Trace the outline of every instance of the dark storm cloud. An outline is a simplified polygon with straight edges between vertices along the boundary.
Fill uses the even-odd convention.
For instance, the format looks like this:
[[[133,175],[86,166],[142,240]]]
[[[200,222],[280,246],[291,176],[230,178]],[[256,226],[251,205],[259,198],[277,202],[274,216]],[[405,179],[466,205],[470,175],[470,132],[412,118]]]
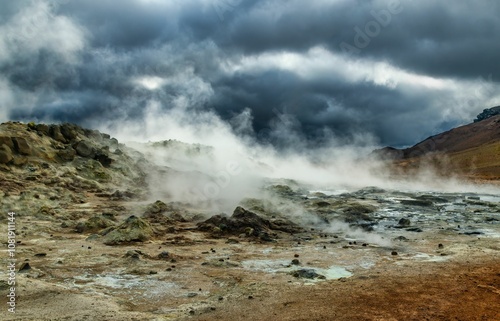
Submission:
[[[360,133],[372,133],[383,144],[405,145],[469,120],[483,109],[495,103],[500,69],[496,56],[500,49],[498,38],[500,4],[492,0],[477,2],[461,0],[451,3],[426,0],[334,1],[254,1],[222,0],[188,1],[130,0],[118,1],[49,0],[43,1],[3,1],[0,5],[0,92],[7,93],[0,100],[4,110],[0,117],[25,120],[70,121],[93,127],[110,120],[141,119],[150,101],[158,101],[164,110],[178,108],[216,111],[225,120],[235,119],[248,108],[253,114],[253,127],[258,137],[287,120],[305,137],[320,141],[327,132],[344,139]]]

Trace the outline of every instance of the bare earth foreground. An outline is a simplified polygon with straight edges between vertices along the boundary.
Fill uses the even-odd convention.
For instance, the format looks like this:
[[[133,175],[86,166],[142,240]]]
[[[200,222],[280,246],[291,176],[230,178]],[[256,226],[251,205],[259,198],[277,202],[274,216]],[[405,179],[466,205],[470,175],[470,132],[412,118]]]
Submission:
[[[265,180],[259,194],[242,200],[232,213],[221,215],[205,206],[173,201],[172,190],[161,190],[162,182],[214,182],[214,177],[197,171],[177,170],[169,164],[182,164],[211,152],[210,148],[167,141],[143,146],[142,152],[127,147],[107,135],[68,124],[58,125],[8,123],[0,125],[0,226],[3,249],[0,259],[1,320],[356,320],[500,320],[500,195],[495,187],[492,192],[449,193],[424,191],[395,191],[371,187],[348,191],[319,191],[291,180]],[[8,240],[9,212],[15,212],[15,314],[8,312],[8,297],[10,293]],[[152,156],[161,152],[168,164],[153,163]]]
[[[500,320],[500,246],[497,238],[481,237],[477,235],[458,235],[453,232],[396,233],[407,236],[405,240],[386,247],[346,240],[339,234],[306,233],[299,237],[282,238],[275,242],[256,242],[233,238],[207,239],[205,234],[192,229],[196,225],[189,223],[178,224],[174,233],[166,234],[161,240],[111,247],[98,242],[86,240],[86,236],[47,229],[47,222],[22,217],[17,222],[17,228],[27,232],[19,239],[16,256],[22,261],[27,258],[32,269],[17,274],[17,307],[15,316],[2,312],[1,320]],[[293,259],[298,259],[301,267],[313,267],[328,279],[299,279],[287,272]],[[2,306],[7,309],[6,288],[2,287]],[[160,258],[163,251],[168,251],[168,256]]]

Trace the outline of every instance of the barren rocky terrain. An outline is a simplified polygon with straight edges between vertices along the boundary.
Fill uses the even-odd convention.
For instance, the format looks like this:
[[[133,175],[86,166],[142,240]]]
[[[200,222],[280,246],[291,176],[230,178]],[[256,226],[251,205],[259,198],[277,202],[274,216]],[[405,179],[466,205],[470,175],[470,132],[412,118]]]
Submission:
[[[6,267],[1,270],[2,320],[500,320],[500,193],[494,187],[458,193],[383,189],[376,187],[348,190],[335,189],[323,190],[291,180],[264,180],[258,194],[243,198],[230,212],[218,213],[203,200],[195,202],[178,201],[171,194],[155,192],[152,181],[198,177],[211,181],[209,174],[172,168],[154,163],[152,156],[123,145],[108,135],[69,124],[57,125],[7,123],[0,125],[0,189],[2,241],[5,249],[1,258],[2,265],[8,267],[7,236],[9,212],[15,212],[16,252],[16,314],[7,313],[9,287]],[[209,148],[168,141],[149,145],[153,149],[160,149],[175,160],[177,152],[194,158],[200,153],[211,153]]]

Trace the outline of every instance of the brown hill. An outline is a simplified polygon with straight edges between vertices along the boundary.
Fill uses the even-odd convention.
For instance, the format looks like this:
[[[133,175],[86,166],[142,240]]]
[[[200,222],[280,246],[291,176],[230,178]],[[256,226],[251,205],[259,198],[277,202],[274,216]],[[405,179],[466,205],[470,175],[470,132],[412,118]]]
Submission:
[[[461,126],[431,137],[409,148],[399,149],[388,147],[375,151],[375,154],[384,159],[393,159],[396,168],[405,172],[419,168],[424,165],[432,165],[445,174],[458,174],[472,178],[492,180],[500,180],[500,115],[495,115],[488,118],[467,125]]]

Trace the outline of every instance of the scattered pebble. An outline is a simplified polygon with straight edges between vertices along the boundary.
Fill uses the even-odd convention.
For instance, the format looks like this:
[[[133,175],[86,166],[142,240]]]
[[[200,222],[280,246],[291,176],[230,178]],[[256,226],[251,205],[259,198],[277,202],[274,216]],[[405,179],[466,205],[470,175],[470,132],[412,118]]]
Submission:
[[[19,270],[19,272],[21,272],[26,271],[31,269],[31,267],[29,263],[26,262],[22,264]]]
[[[391,255],[395,256],[398,255],[398,252],[394,251],[393,252],[392,250]]]

